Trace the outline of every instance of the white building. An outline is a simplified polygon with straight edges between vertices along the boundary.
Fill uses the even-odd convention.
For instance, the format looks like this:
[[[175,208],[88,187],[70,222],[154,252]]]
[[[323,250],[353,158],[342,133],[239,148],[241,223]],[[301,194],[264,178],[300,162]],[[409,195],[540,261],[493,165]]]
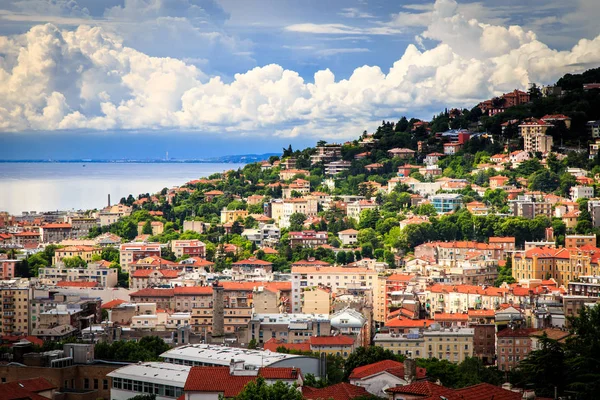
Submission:
[[[357,239],[358,231],[354,229],[345,229],[347,230],[340,231],[338,232],[338,236],[343,246],[353,245],[357,243]]]
[[[318,211],[318,203],[317,199],[309,196],[302,198],[287,199],[283,201],[282,214],[278,224],[280,228],[289,228],[290,224],[290,218],[292,214],[299,213],[303,214],[307,217],[312,217],[317,215]]]
[[[39,278],[42,283],[51,285],[55,285],[59,282],[64,281],[76,281],[97,282],[99,287],[111,288],[116,286],[118,282],[118,268],[110,268],[106,266],[107,262],[89,263],[87,268],[66,268],[63,263],[58,263],[56,266],[43,268],[39,268]]]
[[[571,187],[570,192],[571,198],[573,201],[577,201],[578,199],[585,198],[590,198],[594,197],[594,188],[590,186],[584,186],[579,185]]]
[[[374,270],[366,268],[346,267],[328,267],[324,268],[318,267],[292,267],[292,312],[297,313],[301,312],[302,308],[302,292],[304,288],[311,287],[326,286],[331,288],[334,293],[344,289],[368,289],[375,290],[378,288],[377,281],[378,272]]]
[[[347,204],[347,216],[355,220],[356,221],[360,221],[360,216],[362,211],[369,209],[373,209],[377,208],[377,203],[367,200],[360,200]]]
[[[350,168],[352,162],[341,160],[337,161],[335,161],[328,163],[330,164],[325,165],[325,174],[328,175],[335,175]]]
[[[127,400],[137,395],[150,394],[148,393],[156,394],[156,400],[169,400],[176,399],[183,395],[183,389],[191,367],[186,365],[179,365],[161,362],[148,362],[144,363],[131,364],[110,372],[107,376],[112,377],[111,400]]]

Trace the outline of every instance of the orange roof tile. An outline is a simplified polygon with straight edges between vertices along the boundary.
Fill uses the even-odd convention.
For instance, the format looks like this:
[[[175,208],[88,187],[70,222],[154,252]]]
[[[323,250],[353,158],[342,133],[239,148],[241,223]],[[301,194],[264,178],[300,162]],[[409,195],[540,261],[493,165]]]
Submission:
[[[61,287],[85,287],[89,288],[96,287],[98,286],[98,282],[80,281],[61,281],[57,282],[56,286]]]
[[[334,385],[318,389],[307,386],[302,386],[302,393],[305,399],[310,400],[315,400],[319,399],[326,400],[350,400],[356,397],[369,396],[369,394],[365,388],[349,384],[349,383],[342,382]]]
[[[350,379],[362,379],[386,371],[390,372],[394,375],[404,378],[404,364],[394,360],[385,360],[366,365],[353,369],[349,378]],[[425,378],[426,374],[426,368],[417,367],[417,378]]]
[[[354,344],[354,338],[347,336],[340,335],[336,336],[310,336],[309,343],[313,346],[350,346]]]

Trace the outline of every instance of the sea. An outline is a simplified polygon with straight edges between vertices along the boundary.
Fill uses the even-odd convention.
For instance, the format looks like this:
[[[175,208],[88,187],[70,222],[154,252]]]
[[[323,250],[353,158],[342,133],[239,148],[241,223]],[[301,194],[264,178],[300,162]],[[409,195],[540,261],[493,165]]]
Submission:
[[[85,162],[76,163],[5,162],[0,164],[0,211],[7,211],[14,215],[19,215],[24,211],[34,211],[38,212],[62,210],[85,210],[105,207],[108,203],[108,195],[110,194],[112,204],[118,203],[120,199],[131,194],[135,197],[141,193],[155,193],[166,187],[180,186],[191,180],[209,176],[214,173],[241,168],[245,164],[227,163],[110,163]]]

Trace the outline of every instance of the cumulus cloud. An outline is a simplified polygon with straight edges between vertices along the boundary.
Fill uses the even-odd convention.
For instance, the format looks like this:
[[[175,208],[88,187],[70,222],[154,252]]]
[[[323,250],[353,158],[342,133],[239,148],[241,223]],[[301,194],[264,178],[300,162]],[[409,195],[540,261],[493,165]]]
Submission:
[[[482,99],[516,88],[525,88],[530,82],[549,83],[565,73],[581,70],[587,65],[600,62],[600,37],[581,40],[569,50],[556,51],[538,40],[535,34],[520,27],[486,24],[462,14],[453,0],[438,0],[431,11],[430,21],[418,38],[436,44],[427,50],[410,44],[389,70],[367,65],[357,68],[348,79],[338,79],[330,69],[317,71],[311,81],[306,81],[296,72],[275,64],[258,67],[236,75],[228,83],[218,76],[210,76],[199,68],[174,58],[153,57],[125,45],[121,37],[99,27],[81,26],[74,30],[62,30],[51,24],[36,26],[25,34],[0,38],[0,129],[6,131],[72,129],[174,129],[253,134],[264,133],[287,136],[353,137],[359,131],[373,127],[376,122],[404,114],[426,116],[444,107],[472,105]]]

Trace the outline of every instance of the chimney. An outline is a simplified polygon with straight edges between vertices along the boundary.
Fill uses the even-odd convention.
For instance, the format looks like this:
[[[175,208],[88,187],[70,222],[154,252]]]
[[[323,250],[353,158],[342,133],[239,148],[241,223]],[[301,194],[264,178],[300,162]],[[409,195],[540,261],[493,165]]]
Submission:
[[[111,205],[110,192],[108,195],[108,207],[112,206]]]
[[[293,379],[297,379],[297,371],[295,367],[292,367],[291,376]]]
[[[404,370],[405,374],[404,378],[408,385],[416,381],[416,370],[417,366],[416,364],[416,360],[412,358],[406,358],[404,362]],[[410,357],[413,355],[411,354],[408,356]]]

